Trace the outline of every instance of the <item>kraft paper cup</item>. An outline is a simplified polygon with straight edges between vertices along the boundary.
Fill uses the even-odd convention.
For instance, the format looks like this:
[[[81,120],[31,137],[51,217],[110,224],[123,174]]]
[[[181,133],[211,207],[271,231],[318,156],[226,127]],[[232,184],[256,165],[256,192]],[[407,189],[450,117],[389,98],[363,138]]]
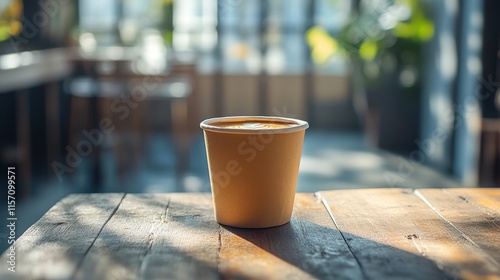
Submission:
[[[282,225],[290,221],[294,202],[299,167],[305,131],[308,127],[308,123],[298,119],[275,117],[245,116],[207,119],[199,124],[204,133],[212,192],[215,210],[215,217],[218,223],[230,226],[245,228],[264,228]]]

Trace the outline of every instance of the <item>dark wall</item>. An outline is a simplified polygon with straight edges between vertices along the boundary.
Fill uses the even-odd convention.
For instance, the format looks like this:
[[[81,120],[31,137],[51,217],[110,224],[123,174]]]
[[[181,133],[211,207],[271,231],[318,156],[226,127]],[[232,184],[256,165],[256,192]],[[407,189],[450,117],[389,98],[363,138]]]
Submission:
[[[500,81],[500,55],[499,51],[500,41],[500,19],[499,15],[500,7],[500,1],[492,0],[485,0],[484,13],[484,27],[483,46],[482,61],[483,65],[482,76],[486,81],[490,82],[490,76],[492,81]],[[495,104],[495,94],[486,94],[493,91],[489,88],[483,85],[483,95],[488,97],[482,102],[483,112],[483,117],[488,118],[500,118],[500,107]],[[494,87],[498,88],[498,85],[493,84]]]

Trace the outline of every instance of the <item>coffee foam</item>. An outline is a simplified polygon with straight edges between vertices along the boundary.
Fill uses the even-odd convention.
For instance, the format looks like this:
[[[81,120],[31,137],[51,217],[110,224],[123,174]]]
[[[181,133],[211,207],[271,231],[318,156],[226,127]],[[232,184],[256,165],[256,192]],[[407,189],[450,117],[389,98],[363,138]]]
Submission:
[[[200,127],[205,130],[223,133],[253,134],[257,133],[261,130],[267,130],[274,133],[288,133],[308,129],[308,123],[304,121],[296,119],[280,117],[260,116],[231,116],[229,117],[224,117],[207,119],[200,123]]]
[[[290,123],[270,122],[248,122],[244,121],[246,122],[241,122],[219,123],[214,123],[214,125],[220,127],[224,128],[239,129],[257,129],[255,130],[264,129],[272,129],[287,128],[295,126],[297,126],[297,124]]]

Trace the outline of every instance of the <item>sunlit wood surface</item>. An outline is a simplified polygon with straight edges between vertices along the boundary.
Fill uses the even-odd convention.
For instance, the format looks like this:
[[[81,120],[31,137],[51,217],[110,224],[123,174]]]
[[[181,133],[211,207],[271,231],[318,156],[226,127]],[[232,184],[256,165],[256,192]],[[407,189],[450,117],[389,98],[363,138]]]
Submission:
[[[70,195],[59,202],[16,241],[16,273],[7,271],[8,249],[0,259],[0,279],[284,279],[500,279],[500,189],[464,189],[368,189],[327,191],[297,194],[292,221],[284,226],[260,230],[240,229],[219,225],[214,221],[212,201],[210,194],[82,194]]]

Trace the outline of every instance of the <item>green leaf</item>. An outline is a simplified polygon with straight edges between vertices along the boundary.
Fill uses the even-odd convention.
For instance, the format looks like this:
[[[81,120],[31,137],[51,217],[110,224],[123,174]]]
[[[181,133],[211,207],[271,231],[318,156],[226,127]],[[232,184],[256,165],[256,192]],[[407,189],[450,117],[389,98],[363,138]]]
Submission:
[[[375,58],[378,52],[378,47],[377,42],[370,40],[366,40],[361,43],[359,50],[360,57],[365,60],[371,60]]]
[[[3,25],[1,25],[0,28],[0,41],[4,41],[8,39],[10,36],[10,30],[9,26]]]
[[[337,41],[332,37],[328,34],[326,30],[320,27],[315,26],[309,29],[306,34],[306,39],[308,43],[312,50],[311,55],[314,62],[319,64],[326,63],[333,54],[339,50],[339,45]]]
[[[433,37],[434,33],[434,25],[431,21],[427,20],[424,20],[420,23],[417,34],[418,38],[422,41],[427,41],[431,39]]]

